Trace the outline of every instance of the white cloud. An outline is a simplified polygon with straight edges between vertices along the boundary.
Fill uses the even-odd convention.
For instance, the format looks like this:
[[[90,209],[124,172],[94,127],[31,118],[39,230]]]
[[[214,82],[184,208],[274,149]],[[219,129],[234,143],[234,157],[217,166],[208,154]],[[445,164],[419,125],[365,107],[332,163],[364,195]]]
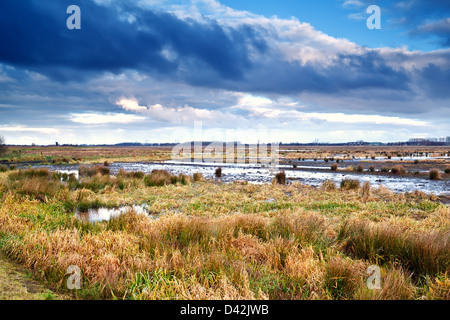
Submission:
[[[117,113],[108,113],[104,114],[96,113],[80,113],[78,114],[72,114],[70,119],[72,122],[84,124],[104,124],[115,123],[126,124],[141,121],[146,119],[136,115]]]
[[[135,99],[131,99],[121,98],[117,103],[116,101],[116,105],[122,106],[122,108],[128,111],[142,111],[147,110],[147,107],[145,106],[139,106],[138,101]]]
[[[2,126],[0,127],[0,131],[9,132],[33,132],[45,134],[55,134],[59,132],[59,130],[54,128],[36,127],[30,127],[18,125],[19,126]]]

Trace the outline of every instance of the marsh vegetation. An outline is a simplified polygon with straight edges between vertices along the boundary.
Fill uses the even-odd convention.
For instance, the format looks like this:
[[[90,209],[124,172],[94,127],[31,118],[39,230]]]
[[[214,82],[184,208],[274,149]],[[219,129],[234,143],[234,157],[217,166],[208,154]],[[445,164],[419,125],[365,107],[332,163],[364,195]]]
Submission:
[[[46,169],[9,170],[0,174],[0,252],[30,271],[35,277],[61,290],[65,290],[67,267],[76,264],[82,271],[82,290],[66,293],[80,299],[450,299],[450,210],[430,195],[419,191],[397,194],[385,188],[349,180],[337,188],[334,182],[324,182],[320,189],[298,183],[284,184],[282,175],[272,184],[223,183],[214,179],[205,179],[202,175],[182,176],[160,171],[149,173],[123,171],[114,176],[109,175],[103,166],[80,169],[78,180],[74,175],[52,172]],[[121,208],[129,206],[130,210],[123,210],[109,219],[93,223],[79,218],[76,214],[94,208]],[[381,267],[382,288],[374,291],[367,288],[367,269],[371,264]],[[138,213],[132,208],[136,205],[145,206],[147,214]]]

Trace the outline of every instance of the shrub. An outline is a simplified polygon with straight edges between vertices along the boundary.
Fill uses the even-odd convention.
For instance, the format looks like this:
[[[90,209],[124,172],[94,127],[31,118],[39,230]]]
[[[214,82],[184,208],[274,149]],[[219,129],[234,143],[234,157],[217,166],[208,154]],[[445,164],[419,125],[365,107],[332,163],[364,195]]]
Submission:
[[[106,167],[110,165],[111,164],[107,161],[104,161],[104,166]]]
[[[1,165],[0,168],[0,172],[4,172],[8,171],[8,167],[5,165]]]
[[[372,165],[369,169],[370,172],[374,172],[375,171],[375,167],[373,166]]]
[[[361,164],[357,167],[356,171],[359,172],[363,172],[364,170],[363,164],[362,166]]]
[[[337,164],[333,164],[331,167],[332,172],[333,171],[337,171],[338,167],[338,165]]]
[[[386,173],[390,171],[390,169],[386,167],[384,167],[380,169],[380,172]]]
[[[222,176],[222,168],[220,167],[215,170],[215,175],[217,178],[221,178]]]
[[[275,180],[277,184],[282,184],[282,185],[286,184],[286,175],[284,171],[282,171],[278,173],[275,176]]]
[[[394,174],[402,174],[406,173],[406,169],[402,166],[401,165],[397,165],[392,167],[391,172]]]
[[[444,170],[444,171],[446,174],[450,174],[450,166],[447,166]]]
[[[441,174],[439,170],[440,169],[431,169],[429,172],[429,176],[430,180],[440,180],[442,179]]]
[[[414,164],[418,164],[419,162],[420,161],[416,159],[415,161],[414,159]]]
[[[343,190],[347,190],[358,189],[360,188],[360,184],[359,180],[353,179],[345,179],[341,181],[340,188]]]

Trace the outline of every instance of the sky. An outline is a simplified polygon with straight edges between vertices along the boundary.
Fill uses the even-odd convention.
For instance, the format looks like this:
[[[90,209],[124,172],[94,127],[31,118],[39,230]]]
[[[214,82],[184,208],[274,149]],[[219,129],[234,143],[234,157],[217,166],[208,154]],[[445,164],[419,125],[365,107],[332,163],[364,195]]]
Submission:
[[[450,2],[446,0],[377,1],[355,0],[185,0],[181,1],[163,0],[0,0],[0,133],[8,144],[112,144],[126,142],[158,143],[197,140],[209,141],[276,142],[343,142],[360,140],[377,142],[404,141],[409,139],[450,136]],[[77,5],[81,10],[81,29],[67,29],[67,7]],[[380,7],[381,29],[368,29],[366,21],[372,15],[366,9],[372,4]]]

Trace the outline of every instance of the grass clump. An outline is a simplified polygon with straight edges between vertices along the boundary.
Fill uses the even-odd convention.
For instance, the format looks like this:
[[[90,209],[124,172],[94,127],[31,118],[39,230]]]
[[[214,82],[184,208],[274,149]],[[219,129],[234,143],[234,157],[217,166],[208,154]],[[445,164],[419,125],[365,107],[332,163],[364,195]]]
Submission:
[[[146,175],[144,178],[144,182],[146,186],[153,187],[159,187],[172,184],[176,184],[179,182],[184,185],[188,184],[190,182],[190,178],[188,176],[180,174],[179,176],[174,175],[165,170],[154,170],[149,174],[151,175]]]
[[[194,173],[193,176],[193,181],[196,182],[204,181],[205,180],[202,173]]]
[[[353,179],[343,179],[340,184],[340,189],[345,190],[351,190],[358,189],[360,188],[360,184],[359,180]]]
[[[429,176],[430,180],[441,180],[442,178],[441,174],[439,170],[440,169],[431,169],[429,172]]]
[[[429,232],[417,231],[408,231],[405,229],[394,225],[386,224],[376,224],[359,221],[351,221],[342,225],[338,239],[344,243],[345,250],[354,256],[362,259],[366,259],[373,263],[380,261],[389,261],[393,262],[400,261],[405,266],[417,275],[427,275],[434,276],[447,271],[450,265],[450,232],[434,231]]]
[[[110,169],[104,166],[96,165],[98,166],[91,166],[83,165],[78,168],[80,178],[81,177],[92,177],[98,174],[99,174],[103,176],[110,175]]]
[[[321,190],[326,191],[333,191],[337,189],[336,186],[336,185],[332,180],[326,179],[321,185]]]
[[[276,184],[285,185],[286,183],[286,175],[284,170],[280,172],[275,175],[275,179],[274,180]]]
[[[337,171],[338,170],[338,166],[336,163],[332,165],[331,168],[332,171]]]
[[[12,172],[8,176],[8,188],[22,195],[27,195],[32,196],[44,202],[49,197],[55,197],[64,188],[58,176],[54,174],[47,169],[42,168],[40,169],[24,169]]]
[[[449,174],[450,174],[450,166],[448,166],[444,169],[444,173]]]
[[[221,178],[222,176],[222,168],[220,167],[218,168],[216,168],[215,173],[216,178]]]
[[[396,174],[404,174],[406,173],[406,169],[402,166],[400,165],[396,165],[391,168],[391,173]]]
[[[137,179],[140,180],[144,179],[145,173],[138,171],[128,172],[122,169],[121,168],[117,175],[118,178]]]

